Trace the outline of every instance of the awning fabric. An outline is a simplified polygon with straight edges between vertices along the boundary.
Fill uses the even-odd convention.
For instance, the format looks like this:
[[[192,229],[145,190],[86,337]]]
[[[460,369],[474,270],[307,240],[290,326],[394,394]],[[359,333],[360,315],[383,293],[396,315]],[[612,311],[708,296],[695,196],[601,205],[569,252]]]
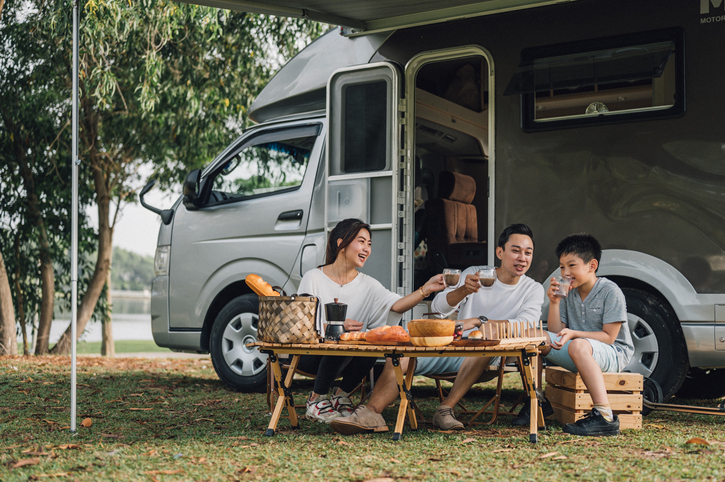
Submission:
[[[177,0],[189,3],[246,12],[290,17],[305,18],[343,27],[345,35],[386,31],[402,28],[472,17],[553,4],[570,2],[575,0],[415,0],[327,0]]]

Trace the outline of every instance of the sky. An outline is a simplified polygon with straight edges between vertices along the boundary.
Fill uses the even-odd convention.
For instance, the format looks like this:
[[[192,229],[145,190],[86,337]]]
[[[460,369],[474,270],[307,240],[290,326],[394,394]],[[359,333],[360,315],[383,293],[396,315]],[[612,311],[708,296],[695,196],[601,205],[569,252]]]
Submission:
[[[126,204],[119,215],[114,232],[113,245],[145,256],[154,256],[157,242],[159,228],[161,224],[160,216],[146,209],[139,204]],[[144,196],[146,203],[163,210],[170,208],[180,193],[181,185],[179,184],[179,192],[168,194],[162,193],[156,186]]]
[[[133,204],[125,203],[117,218],[113,239],[113,246],[145,256],[154,256],[156,248],[159,229],[161,222],[160,216],[142,207],[140,203]],[[145,196],[146,203],[162,210],[170,208],[181,193],[181,182],[173,193],[164,193],[155,185]],[[97,206],[93,203],[87,212],[91,223],[97,230]],[[141,190],[148,180],[145,176],[139,184],[137,192]]]

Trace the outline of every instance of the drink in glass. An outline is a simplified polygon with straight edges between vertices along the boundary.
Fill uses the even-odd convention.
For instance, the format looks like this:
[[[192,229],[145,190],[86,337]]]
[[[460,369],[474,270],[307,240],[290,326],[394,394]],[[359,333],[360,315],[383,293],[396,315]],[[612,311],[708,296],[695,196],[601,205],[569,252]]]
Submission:
[[[559,288],[555,291],[555,295],[561,297],[567,297],[570,289],[571,278],[567,277],[557,277],[556,280],[559,284]]]
[[[496,271],[494,266],[483,266],[478,272],[479,282],[482,287],[490,287],[494,284],[496,277]]]
[[[446,287],[456,286],[460,279],[461,269],[453,269],[447,268],[443,270],[443,280]]]

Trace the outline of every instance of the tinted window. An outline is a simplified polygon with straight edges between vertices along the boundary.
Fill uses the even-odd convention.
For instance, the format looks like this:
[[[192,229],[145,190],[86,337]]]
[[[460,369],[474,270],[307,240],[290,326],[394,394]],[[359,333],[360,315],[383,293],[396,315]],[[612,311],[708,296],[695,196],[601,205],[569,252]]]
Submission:
[[[232,157],[216,174],[213,184],[210,204],[245,198],[293,189],[301,184],[310,160],[310,156],[316,137],[300,137],[281,141],[266,142],[249,146]]]
[[[518,93],[522,95],[522,125],[525,130],[538,130],[678,116],[684,114],[684,68],[681,31],[664,31],[586,41],[580,43],[532,49],[523,52],[521,65],[506,89],[505,95]]]
[[[387,96],[387,86],[385,80],[376,82],[345,86],[343,94],[344,110],[344,151],[343,172],[350,173],[383,170],[386,166]]]

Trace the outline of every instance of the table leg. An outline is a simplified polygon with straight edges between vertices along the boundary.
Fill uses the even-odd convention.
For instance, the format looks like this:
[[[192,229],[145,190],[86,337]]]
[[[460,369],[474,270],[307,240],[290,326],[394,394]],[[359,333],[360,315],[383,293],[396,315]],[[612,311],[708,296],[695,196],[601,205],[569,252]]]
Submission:
[[[294,356],[285,381],[283,383],[281,370],[278,357],[273,353],[269,354],[271,365],[277,385],[279,395],[268,428],[265,433],[266,436],[273,436],[281,415],[283,408],[286,407],[290,418],[291,424],[294,428],[298,428],[297,414],[290,394],[287,388],[291,382],[299,360],[299,355]]]
[[[400,356],[390,355],[394,369],[399,390],[400,400],[400,405],[392,440],[397,441],[401,439],[406,413],[407,413],[411,420],[411,428],[417,428],[417,423],[414,411],[408,412],[409,402],[406,392],[406,386],[405,381],[399,361]]]
[[[536,392],[535,385],[532,373],[532,367],[528,356],[526,352],[523,350],[520,356],[520,364],[523,374],[524,384],[524,388],[529,397],[530,409],[530,443],[536,443],[538,438],[538,421],[540,409]]]

